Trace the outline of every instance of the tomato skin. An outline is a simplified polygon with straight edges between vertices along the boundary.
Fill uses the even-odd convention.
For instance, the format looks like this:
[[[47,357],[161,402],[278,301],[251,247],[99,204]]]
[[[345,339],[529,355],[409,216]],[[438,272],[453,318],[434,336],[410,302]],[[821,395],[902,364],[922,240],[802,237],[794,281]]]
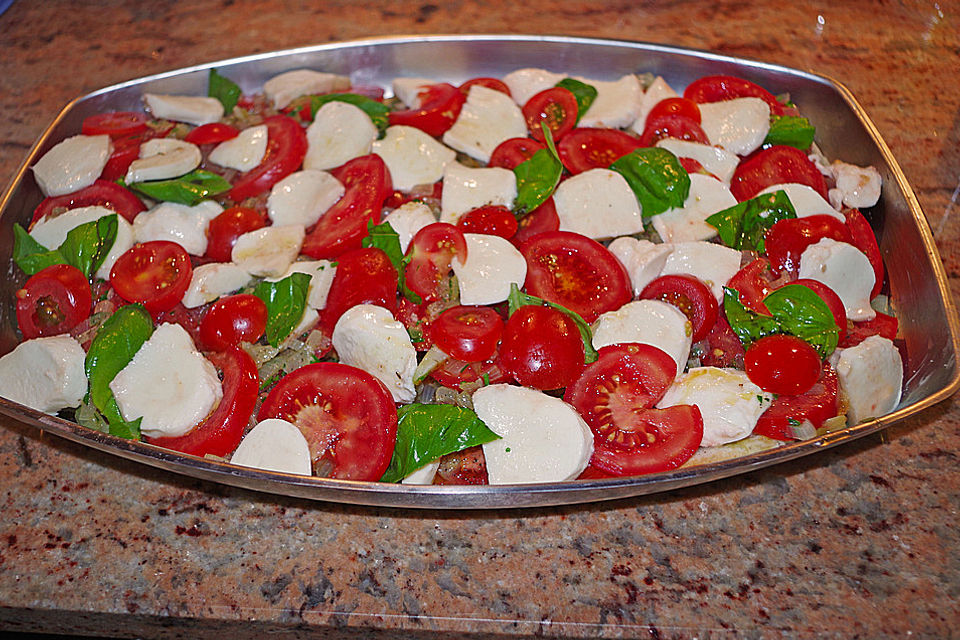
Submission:
[[[265,332],[268,316],[266,304],[257,296],[250,294],[239,294],[221,298],[212,304],[200,324],[201,343],[205,350],[221,351],[238,346],[242,342],[255,343]]]
[[[525,161],[529,159],[538,151],[546,148],[542,142],[529,138],[510,138],[500,143],[492,153],[488,166],[504,168],[512,170]]]
[[[795,440],[791,420],[802,422],[808,419],[817,430],[822,426],[824,421],[837,415],[838,411],[838,379],[836,373],[828,363],[823,363],[819,378],[812,388],[803,394],[793,396],[781,395],[774,399],[773,403],[760,417],[752,433],[783,441]]]
[[[708,138],[698,122],[691,118],[678,114],[669,114],[652,118],[648,117],[644,131],[640,138],[640,146],[645,147],[653,147],[660,140],[667,138],[672,138],[704,144],[709,144]]]
[[[207,354],[207,358],[214,364],[222,376],[223,397],[211,414],[198,426],[183,436],[172,438],[143,438],[150,444],[192,455],[201,456],[208,455],[225,456],[234,451],[242,439],[247,425],[255,407],[259,390],[259,378],[256,365],[251,356],[241,349],[235,347],[224,351]]]
[[[463,233],[474,233],[494,235],[507,239],[511,238],[517,233],[518,225],[516,218],[510,210],[505,207],[497,205],[485,205],[466,213],[459,218],[456,225]]]
[[[462,305],[449,308],[439,315],[430,325],[430,332],[434,344],[450,357],[467,362],[481,362],[492,358],[497,351],[497,347],[504,330],[504,322],[491,307]]]
[[[188,254],[179,244],[168,241],[151,241],[135,245],[117,259],[111,271],[110,278],[111,284],[120,297],[129,302],[140,302],[152,316],[170,310],[181,301],[190,283],[192,275],[192,265]]]
[[[554,140],[558,141],[573,129],[577,121],[578,115],[578,107],[576,99],[572,92],[561,87],[554,87],[543,90],[531,97],[522,108],[522,112],[526,120],[529,131],[533,138],[542,143],[546,141],[540,124],[544,122],[550,130]]]
[[[367,223],[379,224],[384,202],[392,191],[392,183],[389,171],[380,156],[372,153],[351,160],[329,172],[346,188],[344,195],[326,211],[320,219],[307,233],[301,249],[302,253],[316,259],[333,259],[348,251],[360,248],[367,233]]]
[[[552,195],[545,202],[518,221],[518,230],[509,240],[518,247],[534,236],[540,233],[559,230],[559,219],[554,202]]]
[[[799,218],[786,219],[776,222],[766,233],[764,239],[765,250],[771,266],[775,273],[785,271],[793,275],[798,274],[801,255],[806,248],[824,238],[828,238],[842,242],[852,243],[849,231],[844,223],[829,215],[816,215]]]
[[[475,385],[479,382],[486,384],[494,384],[510,381],[510,374],[505,371],[498,351],[493,357],[482,362],[469,363],[458,359],[448,358],[430,373],[430,377],[442,385],[446,387],[460,391],[467,385]]]
[[[719,307],[715,297],[709,288],[701,281],[692,275],[672,274],[657,278],[649,283],[640,294],[639,299],[651,299],[664,301],[678,308],[691,322],[693,333],[691,338],[694,343],[704,339],[713,327],[717,319]]]
[[[579,127],[571,131],[557,143],[557,151],[563,166],[574,175],[595,168],[606,168],[623,156],[642,146],[639,139],[625,132],[615,129]]]
[[[186,134],[183,139],[187,142],[197,145],[214,144],[226,141],[234,138],[238,136],[240,132],[236,127],[225,123],[213,122],[196,127]]]
[[[466,95],[457,88],[447,83],[439,83],[422,88],[419,94],[421,103],[418,108],[389,112],[388,117],[389,125],[403,125],[415,127],[434,137],[440,137],[454,124],[466,99]]]
[[[509,87],[502,81],[496,78],[490,77],[479,77],[468,80],[460,85],[459,89],[464,95],[468,95],[469,89],[473,86],[481,86],[498,91],[512,97]]]
[[[467,260],[467,243],[462,231],[452,224],[437,222],[420,229],[411,240],[406,255],[410,259],[405,269],[406,285],[427,302],[432,302],[441,298],[445,279],[449,272],[453,258],[456,257],[462,262]]]
[[[739,338],[733,331],[724,315],[721,311],[714,326],[706,336],[706,349],[700,359],[703,366],[732,367],[743,369],[745,355],[745,351]]]
[[[307,439],[315,471],[318,475],[346,480],[375,481],[381,478],[389,465],[396,441],[397,414],[391,394],[380,380],[360,369],[340,363],[321,362],[304,366],[283,377],[264,399],[257,416],[260,421],[270,418],[280,418],[295,424]]]
[[[894,316],[877,312],[876,317],[872,320],[848,323],[847,334],[840,340],[839,347],[844,348],[855,346],[872,335],[879,335],[891,340],[896,338],[898,330],[898,319]]]
[[[461,451],[443,456],[440,460],[433,484],[438,485],[488,485],[488,479],[485,460],[482,447],[478,445]]]
[[[327,303],[321,315],[321,327],[327,335],[331,335],[336,323],[345,311],[359,304],[372,304],[384,307],[396,316],[397,312],[397,296],[398,276],[397,272],[387,255],[379,249],[371,247],[353,250],[338,257],[338,266],[327,299]]]
[[[763,337],[755,341],[746,351],[745,370],[749,379],[763,390],[780,395],[800,395],[809,390],[819,378],[821,369],[821,360],[815,349],[802,339],[790,335],[776,334]]]
[[[766,188],[777,184],[792,183],[804,184],[816,190],[824,199],[828,199],[828,191],[824,177],[803,151],[787,145],[775,145],[755,152],[741,161],[731,178],[730,191],[740,202],[750,199]]]
[[[874,286],[871,292],[871,299],[880,293],[883,283],[885,270],[881,254],[876,237],[867,221],[860,211],[856,209],[849,209],[844,211],[846,219],[846,225],[850,233],[851,243],[867,256],[874,270],[875,280]]]
[[[261,163],[253,169],[240,175],[235,179],[233,188],[227,193],[227,197],[237,203],[266,191],[279,181],[299,168],[303,162],[308,145],[305,131],[297,121],[290,117],[281,114],[264,118],[263,124],[267,126],[268,136],[267,150]]]
[[[31,227],[40,220],[46,217],[56,209],[63,208],[70,209],[89,206],[102,206],[115,212],[131,223],[139,213],[146,210],[146,206],[133,192],[113,182],[98,179],[91,185],[72,193],[59,196],[47,197],[35,208],[31,222]]]
[[[521,385],[542,390],[558,389],[567,386],[579,377],[584,365],[584,344],[577,325],[570,316],[552,307],[526,305],[521,307],[511,315],[505,326],[500,353],[504,369]]]
[[[764,100],[770,107],[772,115],[783,115],[785,106],[777,100],[775,96],[758,85],[743,78],[723,75],[714,75],[700,78],[688,85],[683,94],[685,98],[696,103],[709,103],[723,101],[743,97],[756,97]]]
[[[583,235],[565,231],[538,233],[519,247],[527,262],[528,270],[524,288],[530,294],[560,305],[579,314],[590,324],[602,313],[618,309],[632,299],[632,290],[628,274],[622,264],[603,245]]]
[[[264,213],[250,207],[234,206],[225,210],[211,220],[206,230],[207,242],[207,248],[204,257],[215,262],[230,262],[233,248],[238,238],[245,233],[264,227],[267,221]]]
[[[804,278],[789,282],[788,284],[802,285],[810,289],[820,297],[827,305],[831,312],[839,330],[838,339],[842,342],[846,336],[847,328],[847,318],[844,304],[837,294],[829,287],[823,283],[813,279]]]
[[[15,295],[17,324],[25,340],[67,333],[90,316],[92,305],[92,295],[90,286],[85,275],[77,268],[64,264],[55,264],[47,267],[31,276]]]
[[[744,306],[753,311],[765,315],[772,315],[762,301],[770,291],[777,287],[772,286],[774,279],[769,261],[761,256],[740,269],[727,283],[727,287],[738,291],[740,301]]]
[[[124,178],[132,162],[138,158],[140,145],[150,137],[148,133],[139,133],[113,139],[113,150],[99,177],[100,180],[112,182]]]
[[[122,137],[146,131],[148,118],[145,113],[130,111],[114,111],[95,114],[87,117],[83,120],[81,131],[83,135],[91,136],[100,135],[108,135],[112,138]]]
[[[698,124],[702,122],[700,110],[696,102],[683,97],[673,97],[664,99],[654,105],[648,114],[646,121],[652,121],[659,117],[669,115],[677,115],[682,116],[694,121]]]

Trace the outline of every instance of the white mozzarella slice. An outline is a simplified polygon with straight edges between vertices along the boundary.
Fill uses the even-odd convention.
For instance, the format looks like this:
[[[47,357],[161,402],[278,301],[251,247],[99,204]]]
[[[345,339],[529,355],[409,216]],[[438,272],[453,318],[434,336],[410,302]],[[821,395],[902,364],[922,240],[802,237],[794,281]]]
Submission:
[[[451,162],[445,169],[441,202],[441,214],[440,221],[455,224],[461,215],[473,209],[486,205],[500,205],[511,208],[517,195],[516,177],[513,171],[499,167],[481,168],[469,168],[458,162]]]
[[[442,144],[428,134],[414,127],[399,125],[388,127],[383,139],[374,141],[371,148],[372,152],[380,156],[388,168],[394,188],[406,192],[419,185],[431,184],[441,179],[446,166],[455,160],[456,152]]]
[[[68,334],[55,336],[36,338],[24,341],[13,350],[0,358],[0,393],[3,397],[36,410],[52,414],[62,409],[79,406],[88,389],[84,365],[86,355],[80,344]]]
[[[421,102],[419,95],[424,88],[438,83],[438,81],[432,79],[417,77],[397,77],[392,82],[392,89],[395,96],[409,108],[416,108],[420,106]]]
[[[421,202],[411,201],[402,205],[388,214],[384,219],[398,234],[402,252],[406,253],[409,243],[419,230],[428,225],[438,221],[429,206]]]
[[[628,74],[614,81],[602,81],[577,78],[578,80],[594,87],[597,91],[597,96],[584,114],[580,118],[576,126],[583,127],[624,128],[635,121],[640,110],[643,96],[643,89],[636,75]]]
[[[246,434],[231,457],[230,462],[237,465],[271,471],[304,475],[312,475],[311,457],[307,441],[301,431],[293,424],[280,418],[271,418],[259,422],[250,432]]]
[[[425,465],[414,471],[401,480],[401,484],[418,485],[428,485],[432,484],[440,463],[438,459]]]
[[[656,147],[666,149],[679,158],[690,158],[700,163],[704,169],[718,178],[725,184],[729,186],[732,177],[739,163],[739,157],[735,154],[720,147],[673,138],[664,138],[656,143]]]
[[[185,308],[196,308],[242,288],[252,280],[250,274],[240,267],[232,263],[207,263],[193,268],[191,282],[181,302]]]
[[[153,116],[158,119],[164,119],[196,125],[201,125],[216,122],[224,115],[224,108],[221,102],[216,98],[201,96],[187,96],[152,94],[148,93],[143,95],[146,103]]]
[[[509,89],[513,100],[521,107],[534,95],[542,91],[555,86],[559,81],[568,76],[564,74],[551,72],[543,69],[533,68],[525,68],[513,71],[506,75],[502,79]]]
[[[701,446],[716,446],[742,439],[750,435],[762,413],[771,405],[774,396],[751,382],[744,371],[711,367],[702,367],[693,369],[677,378],[657,405],[658,409],[679,405],[697,405],[702,416],[704,433]]]
[[[199,166],[202,159],[202,154],[197,146],[188,142],[172,138],[154,138],[140,145],[139,158],[133,161],[128,168],[125,178],[126,183],[133,183],[156,180],[163,180],[181,176],[191,171]]]
[[[510,97],[501,92],[481,86],[472,86],[469,91],[466,101],[452,127],[443,134],[443,143],[484,163],[488,163],[494,149],[502,142],[510,138],[526,137],[527,133],[526,121],[520,108]]]
[[[112,152],[113,147],[109,136],[105,135],[92,136],[78,135],[63,140],[44,154],[32,167],[33,174],[39,188],[45,196],[59,196],[74,192],[91,185],[101,174]]]
[[[715,178],[702,174],[691,174],[690,179],[690,192],[681,208],[671,209],[655,216],[650,220],[664,242],[673,243],[687,241],[707,240],[717,235],[717,229],[706,222],[706,218],[715,213],[736,205],[737,201],[727,186]]]
[[[284,274],[299,254],[305,235],[305,228],[301,225],[286,225],[282,226],[269,226],[240,235],[231,251],[231,261],[255,276],[266,277],[274,277]]]
[[[824,237],[818,242],[807,247],[801,254],[799,272],[799,278],[810,278],[820,281],[835,291],[844,305],[848,319],[855,321],[871,320],[877,315],[870,305],[870,296],[876,280],[875,273],[867,256],[853,245]]]
[[[863,167],[850,164],[838,160],[831,163],[836,179],[836,188],[840,191],[842,203],[849,207],[858,208],[873,207],[879,200],[882,183],[882,179],[878,170],[872,166]]]
[[[304,169],[318,169],[325,170],[337,167],[352,159],[369,153],[373,142],[378,137],[378,130],[366,113],[354,105],[339,101],[333,101],[322,106],[317,112],[314,120],[307,130],[308,149],[303,164]]]
[[[575,478],[586,468],[593,451],[593,436],[589,427],[573,407],[559,399],[532,389],[504,384],[495,384],[478,389],[473,396],[474,408],[479,418],[501,439],[482,445],[490,484],[515,484],[541,482],[557,482]]]
[[[332,336],[332,342],[341,362],[364,370],[384,383],[396,402],[410,403],[415,397],[413,374],[417,364],[416,351],[403,324],[395,319],[388,309],[374,305],[360,304],[347,310],[336,323]]]
[[[244,171],[250,171],[261,163],[266,152],[268,140],[268,130],[266,125],[256,125],[243,130],[235,137],[219,144],[209,154],[210,161],[221,166]]]
[[[625,267],[629,275],[634,293],[637,297],[648,284],[659,276],[672,249],[671,245],[654,243],[648,240],[640,240],[626,236],[617,238],[611,242],[608,248]]]
[[[335,263],[325,260],[294,261],[282,276],[265,278],[269,281],[274,282],[284,279],[294,273],[304,273],[311,276],[307,296],[307,306],[320,311],[325,308],[327,299],[337,268]]]
[[[315,224],[330,207],[343,197],[345,190],[344,185],[328,172],[316,169],[307,169],[289,174],[273,186],[267,201],[268,214],[273,224],[278,226],[296,224],[300,224],[307,228]]]
[[[574,232],[595,239],[604,239],[637,233],[643,230],[643,220],[641,208],[632,189],[622,175],[609,169],[595,168],[576,175],[560,183],[553,196],[561,230]]]
[[[870,336],[854,347],[837,350],[831,358],[838,376],[840,385],[848,404],[848,424],[853,425],[870,418],[882,416],[894,410],[900,402],[903,379],[903,366],[900,352],[891,340],[880,336]]]
[[[527,265],[523,255],[506,239],[493,235],[466,233],[467,259],[462,263],[458,256],[454,258],[451,265],[459,283],[460,303],[464,305],[478,305],[493,304],[504,301],[508,298],[512,282],[522,287],[526,278]]]
[[[745,97],[711,103],[698,104],[701,115],[701,126],[711,143],[739,155],[746,155],[760,147],[769,130],[770,107],[763,99],[751,97]]]
[[[653,107],[662,100],[669,98],[679,97],[679,95],[662,77],[657,76],[651,84],[644,92],[640,100],[637,116],[630,128],[634,133],[642,134],[646,125],[646,120]]]
[[[785,183],[770,186],[762,190],[760,194],[772,193],[778,191],[784,191],[793,206],[798,218],[816,215],[828,215],[842,222],[846,220],[843,214],[838,211],[814,189],[806,185],[797,183]]]
[[[145,242],[157,240],[167,240],[180,244],[188,254],[199,256],[206,252],[207,244],[206,231],[211,220],[223,212],[223,207],[213,200],[205,200],[194,206],[168,202],[162,202],[149,210],[138,214],[133,223],[133,233],[137,242]]]
[[[688,274],[697,277],[709,287],[719,302],[722,300],[724,287],[730,279],[740,269],[741,251],[708,242],[696,241],[675,243],[660,275],[677,274]]]
[[[222,387],[216,368],[194,346],[189,334],[178,324],[166,323],[159,326],[124,368],[114,378],[109,385],[124,419],[130,421],[142,417],[141,432],[148,437],[176,437],[186,434],[202,421],[216,406],[222,397]]]
[[[44,218],[37,222],[30,231],[30,235],[39,243],[48,249],[57,249],[72,229],[82,224],[95,221],[105,216],[117,215],[117,234],[113,245],[95,275],[103,279],[109,279],[110,270],[119,257],[134,245],[134,234],[132,225],[122,216],[109,209],[99,206],[89,206],[69,210],[57,216]]]
[[[593,325],[593,337],[592,342],[595,349],[614,344],[633,342],[651,345],[661,349],[673,358],[677,366],[678,373],[685,369],[692,344],[692,328],[686,316],[674,306],[659,300],[639,300],[628,303],[617,310],[601,314]]]
[[[340,75],[306,69],[300,69],[282,73],[267,80],[263,85],[263,91],[266,97],[272,101],[274,108],[279,110],[289,105],[292,101],[301,96],[317,94],[325,94],[350,88],[351,84],[347,76]]]

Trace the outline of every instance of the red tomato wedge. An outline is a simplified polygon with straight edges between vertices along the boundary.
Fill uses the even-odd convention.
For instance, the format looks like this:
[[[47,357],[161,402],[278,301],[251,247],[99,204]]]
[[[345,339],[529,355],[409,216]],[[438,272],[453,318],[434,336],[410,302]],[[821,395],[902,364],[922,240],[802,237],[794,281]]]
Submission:
[[[330,207],[310,230],[304,240],[301,252],[316,259],[333,259],[348,251],[360,248],[363,239],[367,234],[367,223],[379,224],[384,201],[392,193],[392,183],[388,169],[382,159],[377,154],[368,154],[351,160],[330,172],[347,189],[339,201]]]
[[[546,148],[542,142],[528,138],[510,138],[500,143],[493,151],[488,166],[492,167],[500,167],[512,170],[525,161],[529,159],[538,151]]]
[[[561,87],[552,87],[536,94],[530,98],[522,108],[522,112],[526,120],[528,129],[533,138],[542,143],[546,141],[540,123],[545,123],[551,132],[553,138],[556,142],[573,129],[576,124],[578,116],[578,106],[575,95],[568,90]]]
[[[339,257],[337,269],[327,299],[327,303],[322,313],[321,325],[327,335],[331,335],[336,323],[345,311],[359,304],[372,304],[384,307],[396,316],[398,276],[396,269],[383,251],[372,247],[353,250]]]
[[[701,124],[701,114],[696,102],[683,97],[673,97],[664,99],[655,104],[647,115],[646,121],[652,121],[662,116],[671,115],[677,115],[682,116]]]
[[[644,131],[640,138],[640,146],[645,147],[653,147],[659,141],[666,138],[672,138],[709,145],[708,137],[700,126],[699,122],[691,118],[678,114],[667,114],[653,118],[648,117]]]
[[[207,354],[207,358],[216,366],[222,378],[223,397],[211,414],[199,425],[187,434],[174,438],[143,438],[150,444],[192,455],[201,456],[207,455],[224,456],[234,451],[242,439],[247,425],[255,407],[259,390],[259,379],[256,365],[251,356],[239,348],[231,348],[224,351]]]
[[[522,306],[512,314],[506,324],[500,349],[502,366],[520,385],[542,390],[551,390],[566,387],[579,377],[584,365],[584,343],[575,321],[568,315],[552,307],[542,306]]]
[[[642,146],[639,139],[625,132],[614,129],[592,128],[583,127],[572,130],[557,143],[557,151],[564,167],[574,175],[595,168],[606,168],[623,156]]]
[[[530,238],[519,248],[529,265],[524,288],[530,294],[560,305],[579,314],[590,324],[602,313],[618,309],[632,299],[632,290],[628,274],[617,258],[598,242],[579,234],[563,231],[541,233]]]
[[[804,184],[816,190],[824,199],[828,199],[828,191],[824,177],[803,151],[787,145],[775,145],[758,151],[743,159],[732,176],[730,186],[732,194],[741,202],[757,195],[761,190],[777,184],[794,183]]]
[[[512,97],[509,87],[502,81],[496,78],[490,77],[477,77],[469,80],[460,85],[459,90],[466,95],[469,93],[469,89],[474,86],[482,86],[486,88],[498,91]]]
[[[512,238],[518,230],[518,223],[516,218],[510,210],[503,206],[495,205],[486,205],[472,210],[462,215],[457,221],[456,226],[464,233],[473,233],[495,235],[508,239]]]
[[[652,299],[664,301],[678,308],[690,320],[693,332],[691,339],[697,343],[705,338],[716,322],[718,314],[718,302],[708,286],[694,276],[679,274],[672,274],[658,277],[647,285],[640,294],[639,299]]]
[[[740,269],[727,283],[727,287],[738,291],[740,295],[740,302],[746,307],[754,312],[766,315],[771,315],[763,301],[767,294],[776,287],[773,283],[775,279],[767,259],[761,256]]]
[[[263,159],[257,167],[238,176],[233,183],[233,187],[226,196],[238,203],[247,198],[256,196],[268,190],[283,178],[297,170],[303,162],[308,146],[306,133],[298,122],[289,116],[276,115],[265,118],[263,122],[267,127],[268,135],[267,149]]]
[[[89,186],[72,193],[53,197],[47,197],[35,208],[31,222],[31,227],[39,220],[49,215],[58,209],[70,209],[91,206],[101,206],[116,212],[128,221],[132,223],[137,214],[146,210],[145,204],[131,191],[113,182],[105,180],[97,180]]]
[[[875,282],[871,294],[871,299],[879,294],[882,287],[885,273],[883,261],[876,237],[868,222],[858,209],[846,209],[845,214],[847,227],[850,233],[851,243],[866,255],[873,268],[875,276]]]
[[[559,219],[552,196],[542,204],[519,220],[517,232],[510,239],[513,244],[518,247],[534,236],[544,232],[559,230]]]
[[[361,369],[340,363],[320,362],[299,368],[282,378],[262,402],[257,419],[279,418],[289,421],[300,429],[308,443],[315,475],[348,480],[375,481],[381,478],[389,465],[396,439],[397,414],[391,394],[379,380]]]
[[[765,233],[764,246],[772,268],[778,274],[784,270],[794,276],[798,273],[801,255],[806,248],[824,238],[828,238],[842,242],[852,243],[850,232],[844,223],[829,215],[816,215],[800,218],[785,219],[777,222]]]
[[[235,206],[225,210],[210,221],[206,231],[207,239],[207,248],[204,256],[215,262],[230,262],[233,248],[238,238],[245,233],[264,227],[267,221],[265,214],[251,207]]]
[[[192,267],[189,255],[179,244],[168,241],[151,241],[135,245],[118,258],[111,270],[110,282],[114,289],[124,300],[141,303],[153,315],[170,310],[181,301],[191,281]]]
[[[112,182],[124,178],[131,163],[138,158],[140,145],[152,136],[148,133],[138,133],[113,139],[113,150],[100,175],[101,180]]]
[[[437,222],[420,229],[412,238],[406,254],[409,261],[405,269],[406,285],[428,303],[442,298],[442,288],[450,270],[450,266],[455,256],[463,263],[467,258],[467,244],[463,233],[453,224]]]
[[[830,364],[824,363],[818,380],[806,393],[799,395],[781,395],[774,399],[773,403],[760,417],[752,433],[784,441],[796,440],[792,427],[808,419],[815,428],[819,429],[824,421],[837,415],[838,411],[837,395],[838,391],[838,378]]]
[[[15,294],[17,323],[24,339],[56,335],[67,333],[90,316],[92,305],[92,295],[90,286],[84,274],[78,268],[65,264],[55,264],[47,267],[31,276]]]
[[[484,384],[495,384],[509,381],[510,377],[503,367],[499,353],[495,353],[493,357],[482,362],[469,363],[458,359],[448,358],[430,373],[430,377],[442,385],[459,391],[466,385],[475,385],[480,382]]]
[[[697,103],[710,103],[745,97],[756,97],[764,100],[770,107],[772,115],[783,115],[785,106],[777,100],[775,96],[765,89],[754,83],[742,78],[724,75],[714,75],[700,78],[688,85],[684,92],[684,98]]]
[[[445,310],[430,324],[430,331],[433,343],[450,357],[468,362],[481,362],[492,358],[497,351],[497,347],[504,330],[503,320],[492,308],[483,306],[458,306]]]
[[[96,114],[86,117],[83,121],[81,131],[83,135],[91,136],[100,135],[108,135],[112,138],[122,137],[143,132],[147,130],[148,117],[143,112],[125,111],[115,111]]]
[[[843,348],[855,346],[868,337],[878,335],[894,341],[898,331],[898,319],[894,316],[877,312],[876,317],[872,320],[849,323],[846,334],[838,345]]]
[[[198,126],[189,132],[184,136],[184,140],[193,144],[199,145],[220,143],[234,138],[239,135],[240,130],[233,126],[225,123],[215,122]]]
[[[447,83],[440,83],[424,87],[419,94],[420,104],[419,108],[389,112],[388,117],[389,125],[403,125],[415,127],[435,137],[440,137],[454,124],[466,99],[466,95],[457,88]]]

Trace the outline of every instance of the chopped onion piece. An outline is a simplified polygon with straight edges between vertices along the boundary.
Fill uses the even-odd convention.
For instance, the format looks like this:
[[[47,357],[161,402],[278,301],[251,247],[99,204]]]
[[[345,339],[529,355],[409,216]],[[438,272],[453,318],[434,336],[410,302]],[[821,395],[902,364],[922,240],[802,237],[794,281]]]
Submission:
[[[808,420],[805,420],[799,424],[791,426],[794,438],[798,440],[805,440],[814,438],[817,436],[817,432],[812,423]]]
[[[415,384],[422,382],[429,374],[433,370],[449,357],[436,346],[431,346],[429,350],[425,352],[423,357],[413,373],[413,380]]]

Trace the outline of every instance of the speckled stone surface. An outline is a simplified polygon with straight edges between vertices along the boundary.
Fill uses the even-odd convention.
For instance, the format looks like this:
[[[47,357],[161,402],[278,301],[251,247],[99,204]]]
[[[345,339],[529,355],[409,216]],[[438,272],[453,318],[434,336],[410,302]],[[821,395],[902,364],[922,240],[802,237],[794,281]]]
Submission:
[[[876,435],[813,457],[709,485],[642,498],[563,508],[490,512],[432,512],[364,508],[280,498],[186,479],[101,454],[4,419],[0,425],[0,629],[138,637],[234,637],[406,638],[535,636],[688,638],[825,637],[947,637],[960,635],[960,536],[958,532],[960,411],[954,398]],[[842,80],[860,100],[899,160],[933,228],[955,292],[960,292],[960,82],[960,6],[952,2],[694,2],[531,0],[524,2],[323,2],[219,0],[70,2],[18,0],[0,19],[0,183],[8,184],[30,146],[63,105],[77,95],[130,78],[237,55],[375,35],[410,33],[555,33],[621,38],[689,46],[822,72]]]

